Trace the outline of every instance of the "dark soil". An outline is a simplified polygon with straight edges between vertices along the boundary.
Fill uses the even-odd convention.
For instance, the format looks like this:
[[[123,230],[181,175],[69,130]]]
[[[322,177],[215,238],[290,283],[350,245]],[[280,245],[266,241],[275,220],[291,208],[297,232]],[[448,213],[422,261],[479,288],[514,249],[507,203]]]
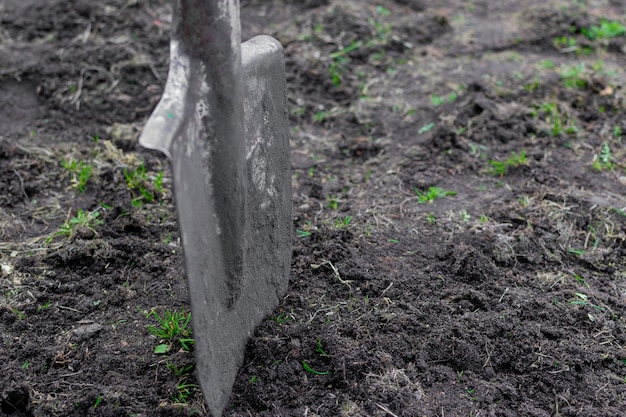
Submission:
[[[625,101],[626,36],[593,29],[626,20],[625,1],[497,1],[343,0],[271,1],[249,0],[241,4],[244,39],[263,33],[277,37],[285,47],[292,132],[294,255],[289,291],[276,311],[261,324],[249,342],[226,416],[626,416],[626,127]],[[0,416],[141,416],[208,415],[193,372],[194,356],[175,341],[158,339],[147,330],[165,313],[190,311],[167,159],[137,146],[137,136],[162,93],[167,75],[170,7],[160,0],[4,0],[0,5],[0,350]],[[451,192],[428,203],[424,196],[432,186]],[[154,353],[158,345],[166,345],[167,353]]]

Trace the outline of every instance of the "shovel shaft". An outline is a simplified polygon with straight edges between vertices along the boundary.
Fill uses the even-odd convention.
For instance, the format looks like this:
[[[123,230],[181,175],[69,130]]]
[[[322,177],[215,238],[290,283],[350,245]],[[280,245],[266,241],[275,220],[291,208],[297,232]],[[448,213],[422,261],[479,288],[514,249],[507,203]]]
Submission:
[[[191,76],[206,77],[199,82],[209,88],[204,98],[211,114],[202,115],[202,122],[206,127],[206,131],[213,133],[208,135],[210,153],[209,160],[212,170],[211,181],[213,190],[214,204],[222,246],[222,253],[225,269],[230,279],[232,303],[237,296],[242,264],[242,252],[245,216],[246,172],[246,148],[244,134],[243,96],[244,92],[241,59],[241,33],[239,15],[239,0],[177,0],[173,17],[173,38],[180,40],[181,52],[190,58],[190,63],[201,68],[191,68]],[[186,109],[190,112],[197,109]]]
[[[197,58],[214,65],[216,69],[223,69],[222,76],[227,77],[237,76],[241,77],[241,54],[240,50],[241,34],[239,15],[239,0],[177,0],[173,17],[174,26],[172,36],[181,40],[187,50],[183,51],[193,58]]]

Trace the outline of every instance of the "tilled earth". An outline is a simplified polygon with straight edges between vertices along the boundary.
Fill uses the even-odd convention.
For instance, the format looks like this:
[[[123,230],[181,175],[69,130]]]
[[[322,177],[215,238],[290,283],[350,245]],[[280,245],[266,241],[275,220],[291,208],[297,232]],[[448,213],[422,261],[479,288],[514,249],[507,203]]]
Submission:
[[[285,47],[292,134],[294,253],[289,290],[276,311],[261,324],[249,342],[226,416],[622,416],[626,414],[626,125],[625,102],[626,69],[625,1],[355,0],[241,0],[243,39],[262,33],[277,37]],[[0,416],[141,416],[208,415],[193,369],[192,331],[185,327],[189,305],[168,162],[162,156],[137,147],[137,136],[162,93],[168,70],[170,5],[160,0],[6,0],[0,4],[0,350]],[[154,335],[160,316],[181,327],[173,339]]]

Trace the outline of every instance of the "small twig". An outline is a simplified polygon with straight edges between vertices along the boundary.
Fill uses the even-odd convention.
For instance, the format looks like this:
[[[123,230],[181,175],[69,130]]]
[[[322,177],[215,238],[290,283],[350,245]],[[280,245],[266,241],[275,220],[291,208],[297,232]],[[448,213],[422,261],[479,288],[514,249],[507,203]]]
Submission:
[[[509,288],[507,287],[500,298],[498,302],[500,302],[498,303],[502,302],[503,299],[506,294],[509,290]]]
[[[609,382],[608,382],[602,386],[597,390],[596,391],[595,396],[597,400],[598,393],[602,390],[606,388],[609,384]]]
[[[105,93],[108,94],[112,92],[117,86],[119,84],[121,80],[118,79],[118,80],[113,81],[111,85],[105,90]]]
[[[116,84],[115,80],[112,74],[104,68],[92,66],[86,66],[81,69],[79,79],[78,85],[74,97],[70,102],[71,104],[75,104],[77,109],[81,108],[80,107],[80,98],[82,93],[84,76],[87,70],[105,73],[109,79],[110,83],[114,88]]]
[[[77,87],[76,92],[70,103],[76,105],[76,109],[80,109],[80,102],[79,100],[82,93],[83,78],[84,74],[84,69],[82,69],[80,73],[79,81]]]
[[[394,283],[392,281],[381,294],[381,297],[384,296],[385,293],[392,287]]]
[[[153,64],[149,64],[149,68],[154,76],[158,81],[162,81],[160,80],[162,79],[160,75],[157,71],[154,65]]]
[[[80,313],[84,313],[82,311],[72,308],[64,306],[57,304],[56,306],[61,309],[63,309]]]
[[[377,217],[375,213],[373,213],[372,216],[374,219],[376,223],[376,227],[378,230],[379,226],[379,222]]]
[[[89,39],[92,30],[92,26],[91,22],[87,21],[87,26],[85,30],[75,38],[74,39],[81,42],[82,44],[86,44]]]
[[[419,197],[411,197],[402,201],[399,206],[400,215],[400,219],[404,217],[404,213],[403,208],[404,208],[404,204],[414,200],[419,199]]]
[[[310,320],[309,318],[308,324],[310,324],[313,320],[320,312],[331,311],[335,308],[333,307],[330,307],[326,308],[318,309],[314,314],[310,315]]]
[[[315,264],[311,264],[312,269],[316,269],[324,265],[328,266],[332,269],[334,277],[337,278],[339,282],[345,285],[350,289],[351,289],[351,287],[350,283],[354,281],[348,280],[343,280],[340,275],[338,270],[333,264],[333,263],[327,260],[323,260],[319,265]]]
[[[399,417],[391,411],[385,406],[379,403],[376,403],[377,407],[379,407],[379,408],[393,417]]]
[[[83,372],[81,369],[80,371],[68,374],[65,374],[59,376],[62,378],[72,376],[78,375],[83,373]],[[56,381],[59,382],[64,382],[62,381]]]
[[[490,357],[491,353],[488,348],[488,346],[489,345],[485,344],[485,348],[487,355],[487,357],[483,365],[483,368],[486,368],[490,362]]]
[[[21,190],[25,198],[27,199],[29,198],[24,188],[24,182],[22,177],[16,169],[13,170],[13,171],[17,176],[20,182]]]

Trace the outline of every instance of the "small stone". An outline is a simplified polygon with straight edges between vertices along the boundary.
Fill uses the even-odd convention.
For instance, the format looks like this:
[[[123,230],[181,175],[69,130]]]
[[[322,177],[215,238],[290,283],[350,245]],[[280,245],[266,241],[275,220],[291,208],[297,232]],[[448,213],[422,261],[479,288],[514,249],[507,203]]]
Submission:
[[[93,324],[82,325],[74,329],[74,333],[81,338],[88,338],[95,335],[102,329],[101,325],[97,323],[93,323]]]

